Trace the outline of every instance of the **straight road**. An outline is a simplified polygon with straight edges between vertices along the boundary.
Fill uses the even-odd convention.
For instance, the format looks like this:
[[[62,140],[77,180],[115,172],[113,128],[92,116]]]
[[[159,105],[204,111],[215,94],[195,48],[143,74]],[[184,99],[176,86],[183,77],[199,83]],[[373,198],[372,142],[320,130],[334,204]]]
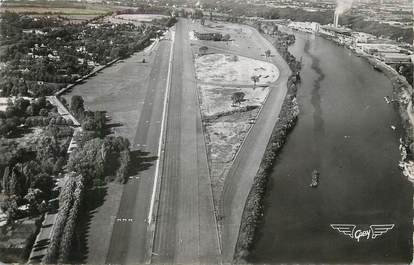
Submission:
[[[191,49],[189,41],[189,20],[180,19],[176,25],[176,31],[172,67],[171,83],[166,130],[165,149],[162,172],[159,202],[157,214],[155,236],[152,263],[218,263],[220,254],[217,227],[215,220],[212,194],[205,145],[197,96],[194,67]]]
[[[255,30],[251,28],[256,43],[255,47],[262,47],[266,50],[269,49],[274,56],[271,61],[278,67],[280,74],[279,78],[275,84],[271,85],[271,89],[269,95],[255,124],[248,135],[233,163],[225,180],[220,209],[223,218],[222,223],[222,248],[224,262],[232,262],[235,248],[237,241],[242,215],[247,197],[252,185],[271,135],[273,129],[278,119],[279,113],[287,91],[287,81],[291,73],[291,70],[284,60],[277,52],[273,45]]]
[[[154,180],[155,166],[161,127],[164,97],[166,86],[171,43],[170,41],[160,41],[147,84],[147,91],[145,96],[141,113],[139,117],[136,134],[132,146],[132,157],[131,161],[138,172],[125,184],[117,216],[113,217],[115,221],[113,229],[109,248],[105,263],[116,264],[136,264],[145,262],[147,245],[147,220]]]

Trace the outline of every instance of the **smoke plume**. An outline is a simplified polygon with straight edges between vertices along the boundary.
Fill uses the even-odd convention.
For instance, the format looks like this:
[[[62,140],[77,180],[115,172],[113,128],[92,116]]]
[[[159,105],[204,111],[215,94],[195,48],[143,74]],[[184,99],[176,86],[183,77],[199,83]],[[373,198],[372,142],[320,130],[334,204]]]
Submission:
[[[335,13],[336,15],[340,15],[352,8],[353,0],[337,0],[337,5],[335,11]]]

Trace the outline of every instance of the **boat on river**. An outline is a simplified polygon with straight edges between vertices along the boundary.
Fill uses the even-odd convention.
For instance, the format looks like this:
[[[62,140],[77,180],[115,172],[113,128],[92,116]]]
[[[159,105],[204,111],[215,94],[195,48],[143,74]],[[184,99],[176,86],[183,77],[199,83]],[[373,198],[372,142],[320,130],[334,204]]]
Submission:
[[[315,169],[314,171],[313,169],[312,176],[312,180],[310,186],[311,187],[317,187],[319,184],[319,177],[320,173]]]
[[[373,65],[373,69],[377,71],[382,72],[382,69],[377,65]]]

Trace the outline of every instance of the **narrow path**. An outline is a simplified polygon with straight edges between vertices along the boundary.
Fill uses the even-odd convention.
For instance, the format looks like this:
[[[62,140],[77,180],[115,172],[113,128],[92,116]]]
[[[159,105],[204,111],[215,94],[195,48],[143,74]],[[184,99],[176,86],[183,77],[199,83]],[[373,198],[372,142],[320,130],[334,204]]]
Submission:
[[[255,85],[251,84],[239,84],[229,83],[211,82],[203,82],[199,81],[196,83],[200,84],[209,85],[226,87],[241,88],[252,88],[252,89],[256,88],[265,87],[269,87],[271,84],[272,83],[266,84],[259,83]]]

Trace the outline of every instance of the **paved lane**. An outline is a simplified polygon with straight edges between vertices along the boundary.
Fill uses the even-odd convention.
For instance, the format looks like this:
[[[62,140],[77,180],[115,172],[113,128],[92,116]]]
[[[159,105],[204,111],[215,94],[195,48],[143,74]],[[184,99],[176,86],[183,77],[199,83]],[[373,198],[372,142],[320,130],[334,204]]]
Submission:
[[[165,144],[165,153],[161,183],[159,207],[154,246],[155,255],[151,258],[153,263],[193,263],[197,262],[208,263],[217,263],[219,259],[219,247],[216,222],[215,222],[211,189],[204,139],[201,124],[201,118],[197,100],[194,68],[188,33],[188,20],[180,19],[176,26],[176,32],[168,112],[167,128]]]
[[[161,123],[162,109],[167,76],[169,56],[171,41],[161,41],[154,59],[154,63],[148,81],[148,86],[143,105],[142,111],[138,121],[138,128],[132,146],[133,153],[138,154],[137,150],[148,153],[142,154],[140,161],[135,160],[136,165],[140,171],[128,181],[124,188],[119,209],[113,229],[110,246],[106,260],[106,263],[119,264],[143,263],[145,260],[147,236],[147,227],[146,218],[147,218],[154,178],[155,164],[155,157],[157,154]],[[123,218],[127,220],[122,221]]]

